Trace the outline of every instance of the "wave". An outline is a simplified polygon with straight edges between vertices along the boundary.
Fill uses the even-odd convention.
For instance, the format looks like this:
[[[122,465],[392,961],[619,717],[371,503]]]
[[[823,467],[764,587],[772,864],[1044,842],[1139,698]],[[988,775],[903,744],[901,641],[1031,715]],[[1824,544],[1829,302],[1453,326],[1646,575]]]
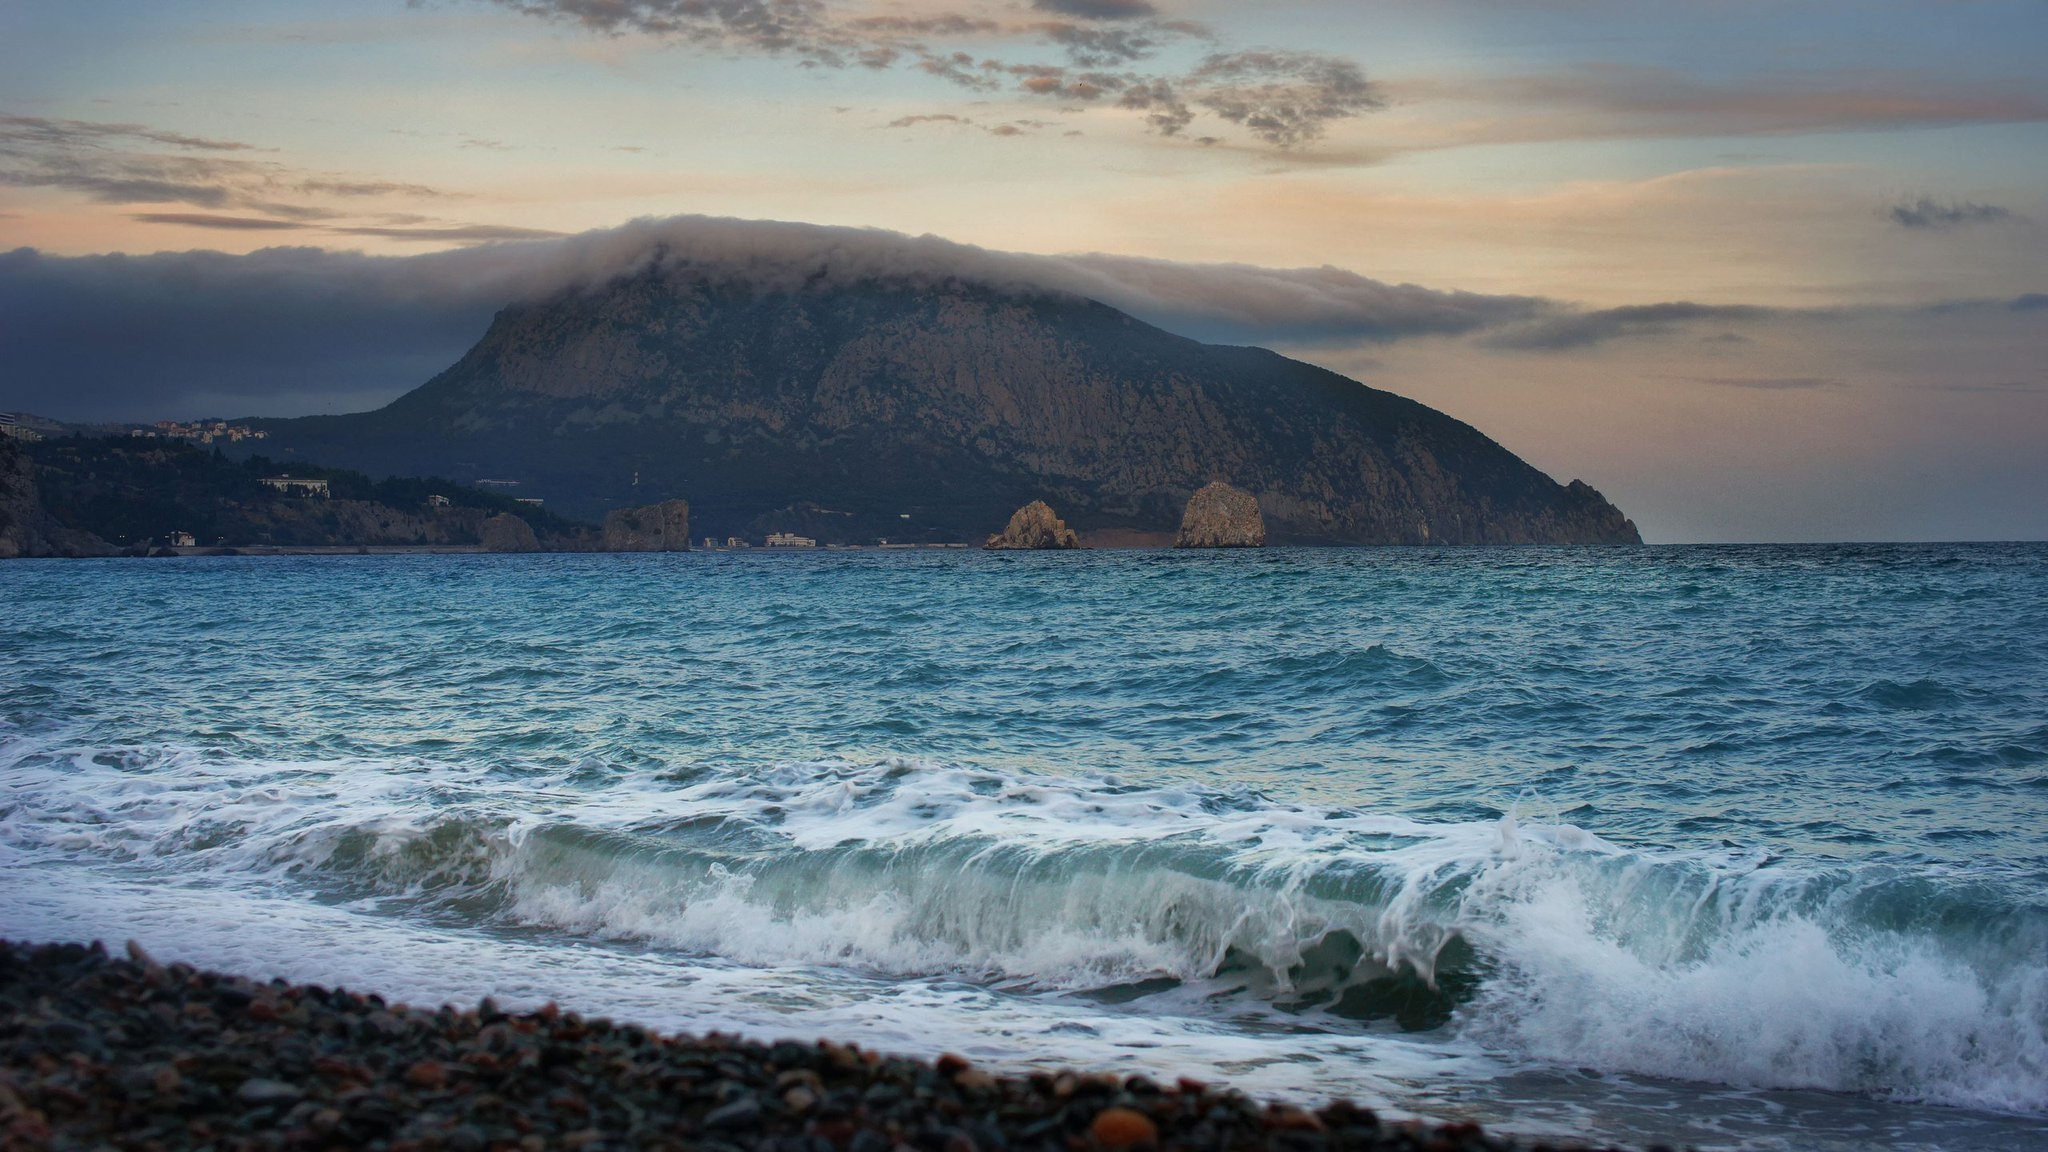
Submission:
[[[1627,849],[1568,824],[1502,820],[1431,824],[1352,808],[1278,804],[1249,789],[1143,787],[1102,779],[1001,772],[912,761],[795,763],[758,773],[621,774],[587,763],[548,773],[421,764],[247,762],[188,753],[59,750],[19,739],[7,744],[0,844],[12,856],[112,860],[196,882],[265,884],[409,914],[629,941],[754,966],[827,966],[883,976],[966,979],[1026,994],[1080,996],[1155,1010],[1240,1015],[1250,1007],[1326,1027],[1437,1030],[1540,1063],[1753,1086],[1816,1088],[2030,1114],[2048,1113],[2048,920],[2036,879],[1928,868],[1788,860],[1737,850],[1697,853]]]

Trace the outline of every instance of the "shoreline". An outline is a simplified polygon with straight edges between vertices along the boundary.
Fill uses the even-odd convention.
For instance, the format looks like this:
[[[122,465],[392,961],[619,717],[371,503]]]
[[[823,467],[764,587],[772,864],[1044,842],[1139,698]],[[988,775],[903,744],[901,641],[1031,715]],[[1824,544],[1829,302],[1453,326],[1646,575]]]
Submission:
[[[234,976],[159,962],[132,941],[121,958],[99,945],[0,942],[0,1143],[7,1146],[249,1149],[355,1147],[402,1152],[536,1152],[617,1148],[764,1149],[793,1152],[1100,1152],[1153,1148],[1485,1152],[1561,1147],[1494,1136],[1470,1124],[1384,1123],[1370,1110],[1339,1100],[1310,1111],[1183,1079],[1165,1086],[1138,1076],[1073,1071],[994,1076],[953,1055],[927,1061],[884,1055],[831,1041],[763,1043],[725,1034],[672,1035],[546,1006],[531,1013],[505,1013],[492,1003],[427,1010],[389,1002],[374,994]]]

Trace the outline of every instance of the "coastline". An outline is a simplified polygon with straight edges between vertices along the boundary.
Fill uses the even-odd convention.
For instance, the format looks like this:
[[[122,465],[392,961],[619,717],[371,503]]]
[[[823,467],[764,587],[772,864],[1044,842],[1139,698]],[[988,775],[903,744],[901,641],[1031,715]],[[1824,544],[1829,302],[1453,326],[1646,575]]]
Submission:
[[[505,1013],[491,1003],[424,1010],[359,992],[228,975],[159,962],[132,941],[124,958],[93,945],[0,943],[0,1033],[8,1042],[0,1073],[0,1142],[12,1147],[453,1149],[465,1152],[611,1148],[786,1149],[810,1152],[995,1152],[1008,1149],[1080,1152],[1148,1148],[1442,1150],[1542,1149],[1465,1124],[1385,1123],[1366,1109],[1338,1100],[1313,1110],[1262,1101],[1186,1079],[1171,1084],[1085,1071],[995,1076],[951,1055],[930,1062],[878,1054],[828,1040],[766,1044],[728,1035],[661,1035],[628,1023],[585,1018],[551,1004],[530,1013]]]

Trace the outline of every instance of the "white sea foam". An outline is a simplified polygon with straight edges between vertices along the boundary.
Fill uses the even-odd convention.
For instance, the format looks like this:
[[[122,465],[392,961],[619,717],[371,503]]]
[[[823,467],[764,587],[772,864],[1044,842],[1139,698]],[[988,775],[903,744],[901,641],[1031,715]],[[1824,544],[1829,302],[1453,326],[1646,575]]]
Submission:
[[[1367,1026],[1329,1015],[1273,1016],[1274,1005],[1336,1003],[1344,991],[1399,972],[1418,982],[1477,984],[1433,1042],[1447,1053],[1477,1042],[1501,1059],[1763,1087],[1818,1088],[2034,1114],[2048,1113],[2048,978],[2039,908],[2008,906],[1994,924],[1884,916],[1886,885],[1908,884],[1915,900],[1961,899],[1941,874],[1628,850],[1568,825],[1498,821],[1432,825],[1372,812],[1272,803],[1249,791],[1127,787],[1110,780],[995,772],[915,762],[789,764],[765,773],[664,780],[645,776],[584,788],[571,779],[430,764],[249,763],[185,754],[68,749],[55,737],[6,743],[0,863],[16,876],[62,877],[61,863],[302,900],[316,893],[383,910],[386,931],[544,929],[570,941],[619,940],[698,955],[717,969],[927,978],[1044,1023],[1051,995],[1167,977],[1184,984],[1143,1001],[1175,1035],[1239,1036],[1238,1016],[1311,1022],[1341,1043]],[[1130,1018],[1059,999],[1060,1023]],[[824,1002],[853,986],[812,977]],[[581,963],[612,954],[575,945]]]

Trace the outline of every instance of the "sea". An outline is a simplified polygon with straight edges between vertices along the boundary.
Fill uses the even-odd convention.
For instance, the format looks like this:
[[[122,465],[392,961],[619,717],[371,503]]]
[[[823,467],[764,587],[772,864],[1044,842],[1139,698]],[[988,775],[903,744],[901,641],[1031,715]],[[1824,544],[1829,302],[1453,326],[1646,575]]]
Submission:
[[[140,943],[161,959],[358,989],[428,1006],[489,996],[695,1032],[834,1039],[907,1055],[956,1052],[999,1072],[1070,1066],[1195,1079],[1300,1101],[1347,1097],[1396,1117],[1470,1119],[1524,1137],[1762,1149],[2048,1148],[2048,544],[1075,552],[845,551],[601,555],[277,556],[5,563],[0,577],[0,936]]]

